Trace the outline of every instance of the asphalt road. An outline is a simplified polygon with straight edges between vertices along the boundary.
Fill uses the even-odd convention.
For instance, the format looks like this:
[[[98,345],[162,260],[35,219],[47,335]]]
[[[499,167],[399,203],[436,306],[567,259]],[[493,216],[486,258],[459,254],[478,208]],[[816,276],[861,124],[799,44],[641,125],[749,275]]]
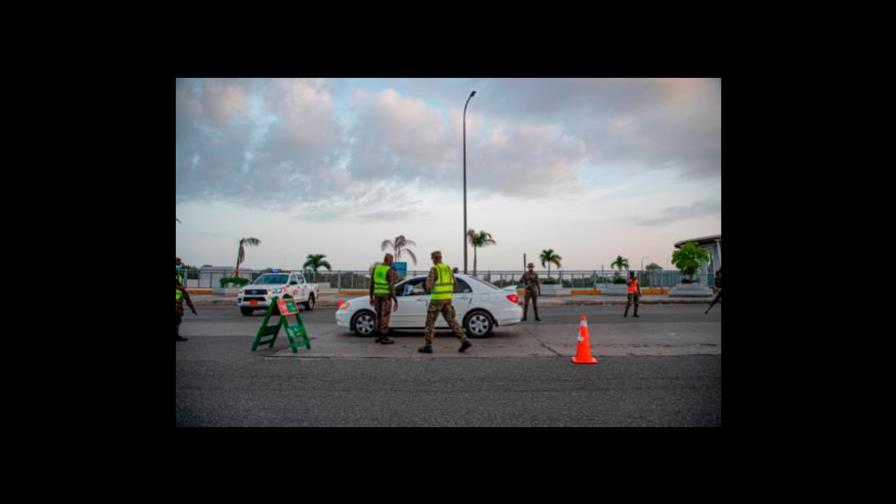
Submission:
[[[624,319],[618,306],[554,306],[541,309],[543,322],[498,328],[494,338],[475,340],[470,355],[456,353],[457,342],[446,332],[436,336],[436,353],[428,357],[413,351],[423,342],[420,331],[398,333],[396,345],[383,346],[335,327],[332,308],[302,313],[312,338],[312,349],[291,353],[282,335],[272,348],[249,349],[262,316],[243,317],[235,307],[203,307],[198,318],[187,311],[181,332],[191,339],[176,344],[176,426],[711,426],[721,426],[721,306],[716,306],[708,316],[703,305],[656,305],[642,307],[640,319]],[[568,356],[575,352],[576,332],[580,314],[588,316],[593,351],[601,362],[595,366],[572,365]]]

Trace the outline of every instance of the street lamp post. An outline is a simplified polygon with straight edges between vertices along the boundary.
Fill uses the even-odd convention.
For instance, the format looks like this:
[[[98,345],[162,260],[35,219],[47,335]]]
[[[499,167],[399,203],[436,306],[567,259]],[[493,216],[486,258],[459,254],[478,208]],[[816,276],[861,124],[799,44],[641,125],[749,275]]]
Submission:
[[[471,98],[475,95],[476,91],[472,91],[465,104],[463,116],[463,172],[464,194],[464,220],[463,239],[464,261],[464,274],[467,274],[467,207],[466,184],[466,164],[465,117],[468,104]]]
[[[644,267],[643,262],[645,258],[649,259],[649,256],[643,256],[641,259],[641,271],[644,271]]]

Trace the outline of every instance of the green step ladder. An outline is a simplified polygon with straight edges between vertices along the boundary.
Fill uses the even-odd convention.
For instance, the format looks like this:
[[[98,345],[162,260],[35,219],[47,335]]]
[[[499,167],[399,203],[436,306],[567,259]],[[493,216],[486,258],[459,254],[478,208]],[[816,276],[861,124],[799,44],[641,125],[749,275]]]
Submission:
[[[298,353],[298,348],[304,346],[310,350],[311,348],[307,331],[300,316],[298,308],[291,296],[287,294],[283,298],[273,297],[252,346],[252,351],[256,351],[258,346],[268,344],[272,349],[282,326],[286,333],[292,353]],[[277,305],[281,305],[279,320],[273,325],[267,325]],[[289,315],[294,315],[297,324],[289,325]]]

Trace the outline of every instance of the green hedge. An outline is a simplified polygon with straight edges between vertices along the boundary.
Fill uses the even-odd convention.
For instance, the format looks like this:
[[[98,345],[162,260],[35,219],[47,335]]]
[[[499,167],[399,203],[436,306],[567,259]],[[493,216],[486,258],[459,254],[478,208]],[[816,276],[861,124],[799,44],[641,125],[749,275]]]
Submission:
[[[240,277],[224,277],[220,279],[220,284],[221,288],[226,288],[229,283],[238,287],[242,287],[249,283],[248,279]]]

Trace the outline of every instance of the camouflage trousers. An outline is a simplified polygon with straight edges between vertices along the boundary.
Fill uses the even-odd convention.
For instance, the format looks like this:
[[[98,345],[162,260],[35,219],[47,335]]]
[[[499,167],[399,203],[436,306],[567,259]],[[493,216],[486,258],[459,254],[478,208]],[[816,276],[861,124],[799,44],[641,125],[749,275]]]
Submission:
[[[433,337],[436,319],[440,313],[448,324],[455,336],[462,342],[466,339],[463,331],[456,319],[456,314],[451,299],[444,300],[431,300],[428,306],[425,329],[425,340],[427,345],[431,345]]]
[[[640,295],[636,294],[628,294],[628,299],[625,310],[625,314],[627,315],[628,311],[634,301],[634,315],[637,315],[638,311]]]
[[[179,335],[179,327],[180,327],[184,312],[183,301],[176,301],[176,335]]]
[[[536,318],[538,318],[537,297],[530,289],[526,289],[524,293],[524,313],[523,318],[527,318],[528,309],[530,301],[531,300],[535,315]]]
[[[388,334],[392,308],[392,299],[387,295],[383,296],[374,296],[374,308],[376,312],[376,331],[383,336]]]

